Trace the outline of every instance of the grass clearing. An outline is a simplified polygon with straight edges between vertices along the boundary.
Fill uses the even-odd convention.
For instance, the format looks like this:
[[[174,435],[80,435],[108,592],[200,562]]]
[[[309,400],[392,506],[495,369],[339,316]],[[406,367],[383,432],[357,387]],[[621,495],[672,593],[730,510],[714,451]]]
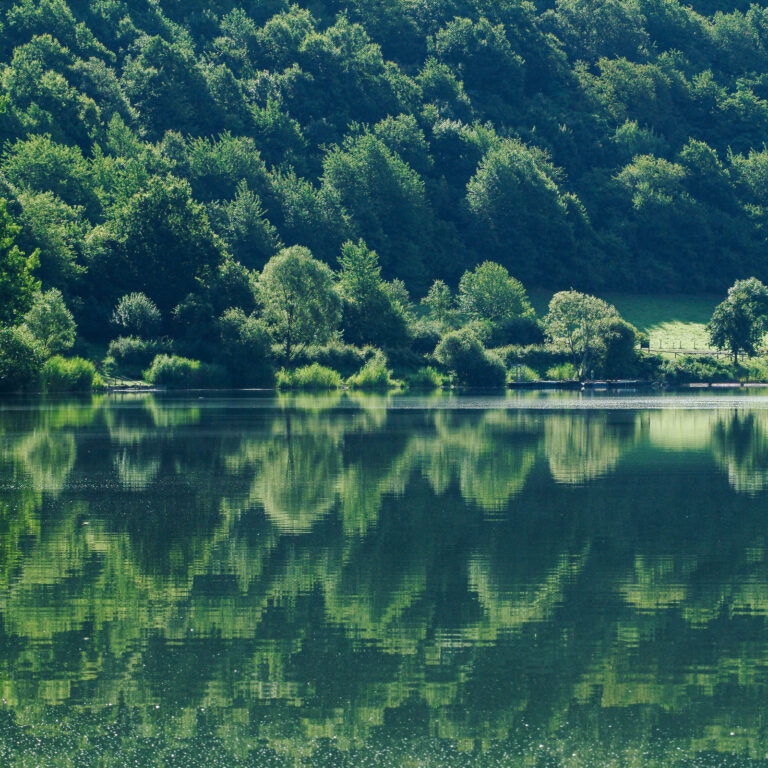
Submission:
[[[683,294],[671,294],[655,295],[620,293],[604,293],[599,297],[614,305],[623,317],[649,336],[652,349],[678,349],[692,351],[707,350],[711,348],[707,337],[706,326],[716,306],[724,297],[712,294],[694,296]],[[539,289],[528,292],[538,317],[543,317],[546,313],[548,304],[553,292]]]

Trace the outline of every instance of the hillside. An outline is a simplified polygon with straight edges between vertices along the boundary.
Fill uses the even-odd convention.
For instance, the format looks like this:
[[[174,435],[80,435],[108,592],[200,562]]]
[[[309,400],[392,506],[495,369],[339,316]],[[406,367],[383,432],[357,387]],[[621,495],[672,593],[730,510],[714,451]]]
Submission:
[[[342,242],[361,239],[378,253],[384,279],[400,278],[417,299],[437,277],[454,286],[463,271],[488,258],[502,264],[527,286],[610,292],[720,292],[740,276],[767,277],[768,169],[768,14],[763,7],[700,2],[689,8],[673,0],[559,0],[553,4],[487,0],[319,0],[291,5],[281,0],[68,0],[19,0],[0,12],[1,193],[21,231],[16,242],[25,253],[40,248],[38,276],[44,288],[60,288],[84,335],[99,338],[118,297],[132,290],[145,291],[166,314],[187,302],[236,306],[246,270],[258,271],[281,246],[299,244],[336,269]]]

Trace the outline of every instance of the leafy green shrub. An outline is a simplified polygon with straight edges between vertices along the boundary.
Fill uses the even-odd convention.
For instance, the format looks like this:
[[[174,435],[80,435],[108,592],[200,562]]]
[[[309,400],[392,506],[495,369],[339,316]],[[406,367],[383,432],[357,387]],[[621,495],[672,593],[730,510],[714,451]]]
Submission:
[[[277,372],[276,385],[278,389],[321,390],[337,389],[341,387],[342,381],[341,375],[336,371],[330,368],[322,366],[317,363],[291,370],[283,369]]]
[[[508,381],[513,382],[530,382],[539,380],[540,378],[539,374],[534,370],[528,366],[520,365],[512,368],[508,376]]]
[[[653,380],[659,380],[662,376],[662,368],[667,361],[660,354],[641,351],[637,359],[637,376],[644,379]]]
[[[118,302],[112,316],[112,324],[127,331],[129,335],[142,337],[154,335],[160,328],[162,321],[162,316],[156,304],[143,293],[132,293],[123,296]]]
[[[34,389],[39,383],[39,379],[45,356],[45,348],[24,326],[12,328],[0,328],[0,391],[10,392]]]
[[[54,356],[48,360],[42,368],[41,377],[42,389],[47,392],[85,392],[104,385],[92,362],[79,357],[67,358],[60,356]]]
[[[365,364],[359,371],[348,379],[348,384],[352,389],[383,390],[393,388],[398,386],[398,382],[393,379],[391,370],[387,366],[387,361],[383,353],[379,352],[369,360]]]
[[[221,317],[219,321],[221,341],[218,357],[229,373],[230,379],[235,386],[270,386],[274,380],[274,373],[271,361],[271,351],[269,335],[266,328],[255,315],[246,315],[242,309],[229,309]]]
[[[507,319],[492,325],[490,337],[488,344],[493,347],[498,347],[510,345],[538,345],[543,344],[545,338],[541,322],[531,317],[517,317]]]
[[[316,363],[322,366],[331,368],[339,373],[346,378],[359,370],[370,358],[376,354],[377,350],[372,347],[359,347],[343,343],[337,340],[326,345],[305,347],[292,358],[294,363],[300,366],[306,366]]]
[[[566,362],[554,365],[547,370],[545,375],[547,379],[555,381],[571,381],[578,378],[578,372],[571,362]]]
[[[119,337],[111,341],[108,348],[107,355],[113,359],[116,367],[116,372],[128,377],[140,378],[143,372],[152,362],[157,355],[164,354],[169,354],[173,352],[173,343],[169,340],[148,340],[130,336],[132,337]]]
[[[662,376],[665,381],[676,384],[700,382],[724,382],[737,380],[737,372],[728,362],[714,356],[698,355],[699,356],[688,355],[679,357],[673,360],[668,360],[663,363],[660,370]]]
[[[158,355],[153,361],[150,367],[144,374],[144,378],[148,383],[158,386],[181,389],[215,387],[225,385],[227,380],[225,370],[219,365],[204,364],[199,361],[171,355]]]
[[[605,351],[601,365],[601,374],[608,378],[629,378],[637,375],[639,366],[639,352],[637,344],[641,337],[634,326],[621,319],[615,319],[609,324],[604,337]]]
[[[435,351],[435,357],[445,368],[454,373],[458,382],[466,386],[497,388],[503,387],[506,382],[506,370],[503,362],[496,354],[487,352],[472,331],[465,328],[448,334],[443,338]]]
[[[62,292],[54,288],[44,292],[36,294],[31,308],[24,317],[24,323],[35,338],[42,343],[49,354],[56,354],[69,349],[74,345],[76,337],[76,324],[70,311],[65,304]]]
[[[745,381],[754,382],[768,382],[768,360],[764,358],[749,358],[744,360],[741,366],[740,379]]]
[[[518,365],[525,365],[537,371],[545,371],[552,366],[569,361],[569,355],[563,350],[547,345],[529,345],[525,346],[511,345],[494,350],[502,359],[508,368]]]
[[[441,338],[441,334],[436,324],[422,320],[416,323],[412,326],[412,333],[413,337],[411,347],[416,352],[422,354],[432,354],[439,343]]]
[[[433,367],[427,366],[419,369],[416,373],[412,374],[406,378],[406,383],[409,388],[414,389],[428,390],[433,389],[437,389],[441,387],[443,383],[443,378],[439,371]]]

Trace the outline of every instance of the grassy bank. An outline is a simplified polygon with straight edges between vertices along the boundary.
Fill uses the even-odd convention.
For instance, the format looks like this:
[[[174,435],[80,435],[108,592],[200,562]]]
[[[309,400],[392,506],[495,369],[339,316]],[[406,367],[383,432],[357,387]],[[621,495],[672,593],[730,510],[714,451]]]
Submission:
[[[615,306],[623,318],[648,335],[652,350],[665,349],[680,349],[690,351],[707,350],[711,348],[707,335],[706,327],[715,307],[723,298],[713,294],[699,295],[672,294],[654,295],[623,293],[605,293],[600,297]],[[543,317],[546,313],[548,304],[554,292],[535,288],[530,291],[530,298],[538,316]]]

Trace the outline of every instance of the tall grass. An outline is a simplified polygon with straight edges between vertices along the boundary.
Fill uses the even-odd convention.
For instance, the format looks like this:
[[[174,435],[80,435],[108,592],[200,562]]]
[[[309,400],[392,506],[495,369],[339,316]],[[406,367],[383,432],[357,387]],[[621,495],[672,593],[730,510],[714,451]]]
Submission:
[[[152,385],[178,389],[202,388],[222,386],[226,384],[226,372],[220,366],[201,363],[201,361],[170,355],[159,355],[154,358],[151,366],[144,374],[144,379]]]
[[[416,373],[412,374],[406,378],[406,383],[409,389],[426,390],[438,389],[442,387],[443,381],[443,376],[434,367],[428,366],[419,369]]]
[[[539,380],[539,375],[532,367],[525,365],[514,365],[508,374],[508,382],[531,382]]]
[[[277,389],[314,390],[331,390],[340,388],[342,383],[341,375],[333,369],[323,366],[317,363],[305,366],[292,370],[282,369],[277,373],[276,382]]]
[[[383,354],[379,353],[366,362],[366,364],[355,374],[349,378],[347,382],[350,388],[354,389],[371,390],[384,390],[398,387],[401,384],[393,378],[390,370],[387,366],[387,361]]]
[[[102,387],[103,383],[93,364],[85,359],[77,357],[71,358],[64,358],[60,356],[54,356],[48,360],[42,368],[41,377],[41,382],[44,392],[80,392]]]
[[[578,377],[578,373],[573,364],[568,362],[555,365],[549,368],[546,373],[546,378],[555,381],[567,381],[576,379]]]

